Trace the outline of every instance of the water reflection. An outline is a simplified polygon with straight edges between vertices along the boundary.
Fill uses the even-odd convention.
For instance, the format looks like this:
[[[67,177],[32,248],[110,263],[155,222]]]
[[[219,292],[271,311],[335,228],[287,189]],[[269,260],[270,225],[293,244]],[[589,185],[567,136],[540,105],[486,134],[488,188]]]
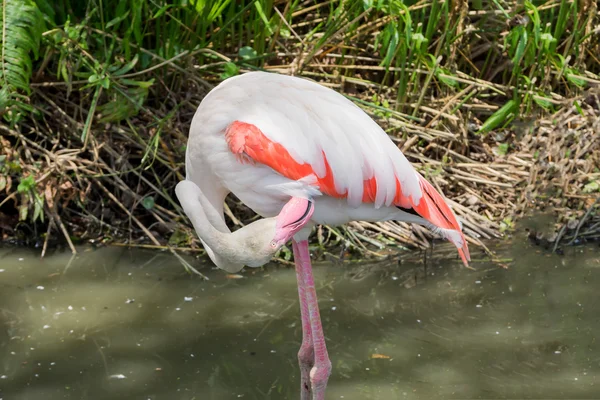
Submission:
[[[299,382],[296,354],[302,340],[294,270],[271,265],[263,270],[246,270],[241,279],[233,279],[222,272],[203,267],[209,282],[188,276],[175,258],[168,254],[112,248],[85,250],[75,257],[63,252],[41,260],[36,252],[0,248],[0,399],[297,399]],[[330,263],[315,264],[315,276],[330,357],[334,368],[328,388],[328,399],[526,398],[598,398],[600,355],[596,337],[600,324],[595,304],[600,283],[600,262],[597,246],[570,249],[564,257],[541,253],[522,240],[500,250],[500,256],[515,259],[508,271],[485,261],[473,263],[476,271],[468,270],[441,248],[425,270],[417,259],[394,263],[334,265]]]

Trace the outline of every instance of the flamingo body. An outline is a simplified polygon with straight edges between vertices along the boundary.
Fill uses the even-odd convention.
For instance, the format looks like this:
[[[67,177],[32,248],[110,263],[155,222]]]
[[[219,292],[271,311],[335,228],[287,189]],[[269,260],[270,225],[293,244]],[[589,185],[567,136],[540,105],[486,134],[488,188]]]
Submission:
[[[465,264],[470,259],[467,245],[455,216],[442,197],[412,166],[386,133],[360,108],[340,94],[309,80],[263,72],[252,72],[228,79],[216,87],[205,97],[193,118],[186,158],[187,179],[193,181],[203,190],[216,193],[216,203],[230,191],[261,217],[272,217],[278,214],[291,197],[312,199],[315,206],[311,220],[313,224],[341,225],[354,220],[371,221],[398,220],[423,224],[438,232],[455,244]]]

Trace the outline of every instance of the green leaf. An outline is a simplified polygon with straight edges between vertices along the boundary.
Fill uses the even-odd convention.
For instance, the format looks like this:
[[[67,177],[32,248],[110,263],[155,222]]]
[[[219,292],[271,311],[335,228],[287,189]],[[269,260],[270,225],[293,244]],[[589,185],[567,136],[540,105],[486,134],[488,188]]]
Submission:
[[[20,111],[25,111],[23,98],[16,96],[19,92],[30,93],[29,82],[32,72],[32,56],[37,59],[42,35],[46,28],[43,15],[35,3],[31,0],[1,0],[0,8],[0,85],[3,89],[0,93],[0,115],[8,107],[14,107]],[[9,112],[4,114],[8,116]]]
[[[117,122],[138,114],[148,95],[150,88],[154,81],[153,79],[149,81],[135,81],[122,78],[118,81],[122,84],[126,84],[133,87],[128,87],[124,90],[118,89],[112,100],[98,106],[97,110],[101,117],[99,121],[103,123],[108,122]],[[111,82],[106,78],[107,83]]]
[[[254,4],[257,11],[257,12],[267,28],[270,34],[273,35],[273,31],[271,27],[267,17],[264,11],[260,2],[256,1]]]
[[[543,43],[543,47],[545,51],[549,51],[551,46],[552,45],[557,42],[555,38],[553,37],[551,33],[544,33],[542,34],[541,34],[540,38]]]
[[[425,37],[422,33],[417,32],[412,35],[412,40],[415,44],[415,48],[418,53],[421,49],[423,43],[427,43],[427,39]]]
[[[226,79],[236,75],[239,73],[239,69],[237,65],[231,62],[229,62],[224,65],[224,71],[221,75],[221,79]]]
[[[37,6],[44,15],[45,20],[51,24],[52,25],[56,24],[55,23],[54,21],[55,17],[55,12],[54,8],[52,4],[54,0],[35,0],[35,2]]]
[[[449,77],[451,75],[450,71],[447,70],[443,68],[439,67],[440,68],[437,68],[435,73],[437,78],[438,79],[443,83],[451,87],[457,87],[459,86],[459,82],[453,78]]]
[[[513,228],[514,226],[514,224],[510,217],[505,217],[500,223],[500,230],[501,232],[505,232],[505,231]]]
[[[510,146],[506,143],[503,143],[498,145],[498,153],[501,155],[506,155],[508,151],[509,147]]]
[[[137,81],[125,78],[121,78],[119,81],[120,83],[125,84],[131,86],[136,86],[141,88],[148,89],[154,84],[154,78],[148,81]]]
[[[43,206],[43,202],[42,198],[37,195],[34,201],[34,212],[33,219],[34,223],[38,218],[43,222],[44,221]]]
[[[130,12],[129,9],[128,11],[124,13],[124,14],[113,19],[106,24],[105,29],[107,29],[113,26],[113,25],[117,25],[114,27],[117,28],[119,23],[126,19],[128,16]]]
[[[169,245],[174,246],[179,246],[188,243],[190,238],[188,236],[185,232],[179,229],[176,229],[170,237],[168,241]]]
[[[155,203],[154,198],[149,196],[143,198],[141,203],[146,210],[150,210],[154,207]]]
[[[381,66],[389,67],[396,53],[397,48],[399,43],[399,33],[396,25],[394,22],[390,22],[382,32],[381,38],[382,42],[382,47],[386,48],[385,51],[385,55],[384,59],[380,63]]]
[[[5,190],[7,184],[7,180],[5,176],[1,175],[0,176],[0,192]]]
[[[119,69],[113,73],[113,75],[118,76],[122,75],[128,72],[135,66],[139,59],[137,53],[132,60]]]
[[[288,261],[290,261],[292,257],[292,253],[285,245],[284,250],[284,259]]]
[[[521,60],[524,55],[526,46],[528,41],[528,36],[527,32],[524,27],[520,26],[519,28],[521,28],[522,32],[519,38],[518,44],[516,50],[515,55],[513,59],[513,64],[517,67]]]
[[[9,107],[12,103],[12,97],[8,86],[3,86],[5,87],[0,88],[0,113],[1,113]]]
[[[291,37],[291,32],[287,26],[283,25],[280,28],[279,33],[280,31],[280,36],[285,39],[287,39]]]
[[[573,103],[575,107],[578,112],[582,117],[586,117],[585,113],[581,107],[578,101],[574,101],[574,103]]]
[[[20,221],[24,221],[27,219],[28,211],[28,206],[25,204],[23,204],[19,206],[19,219]]]
[[[211,7],[210,11],[206,17],[208,22],[211,23],[213,22],[219,17],[223,14],[223,12],[231,0],[213,0],[209,2],[207,3],[209,3]]]
[[[190,4],[192,4],[195,8],[198,13],[198,14],[202,14],[204,10],[204,8],[206,4],[206,0],[190,0]]]
[[[243,46],[245,47],[240,48],[238,52],[238,54],[241,58],[245,60],[258,57],[257,56],[257,52],[252,47],[248,46]]]
[[[587,82],[574,72],[574,70],[570,68],[567,68],[565,74],[566,78],[572,83],[581,88],[585,87]]]
[[[36,185],[35,180],[32,175],[30,175],[20,180],[20,182],[16,190],[20,193],[27,193],[31,191],[35,186]]]
[[[170,8],[176,6],[173,4],[167,4],[159,9],[154,15],[151,19],[155,19],[161,16]]]
[[[592,181],[584,186],[583,191],[583,192],[587,194],[591,193],[598,192],[600,191],[600,181]]]
[[[536,101],[534,102],[543,108],[547,110],[551,108],[552,107],[552,103],[545,99],[548,99],[548,97],[544,96],[540,94],[540,95],[537,96],[533,96],[533,100]]]
[[[477,133],[478,134],[485,133],[490,131],[497,127],[502,123],[512,116],[517,107],[517,103],[511,99],[504,106],[499,109],[486,120],[481,127]]]

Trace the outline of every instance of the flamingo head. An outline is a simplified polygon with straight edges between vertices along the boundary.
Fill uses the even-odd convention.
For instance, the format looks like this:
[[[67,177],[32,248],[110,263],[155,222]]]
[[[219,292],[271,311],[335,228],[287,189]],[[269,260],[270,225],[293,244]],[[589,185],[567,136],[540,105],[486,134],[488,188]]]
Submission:
[[[270,243],[271,248],[278,249],[286,243],[308,223],[314,211],[314,206],[313,202],[307,199],[294,197],[284,206],[279,214],[276,218],[275,234]]]

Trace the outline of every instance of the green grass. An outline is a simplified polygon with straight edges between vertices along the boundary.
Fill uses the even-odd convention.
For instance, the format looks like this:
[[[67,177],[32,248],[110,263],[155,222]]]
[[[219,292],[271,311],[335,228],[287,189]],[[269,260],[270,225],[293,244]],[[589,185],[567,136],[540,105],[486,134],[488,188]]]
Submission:
[[[537,107],[549,109],[560,99],[571,97],[598,81],[598,9],[594,1],[526,1],[517,6],[515,2],[492,1],[486,4],[442,1],[383,1],[279,2],[276,12],[272,1],[228,1],[102,0],[86,1],[62,0],[54,2],[27,0],[37,12],[8,13],[6,26],[21,25],[21,30],[7,30],[4,48],[21,47],[24,65],[13,65],[19,74],[3,77],[11,94],[29,95],[28,82],[34,71],[29,64],[29,57],[36,57],[36,74],[50,81],[62,81],[69,85],[87,79],[90,84],[75,89],[93,92],[95,100],[111,99],[126,108],[104,119],[118,121],[140,109],[146,101],[148,88],[155,83],[144,71],[161,62],[176,58],[183,65],[193,57],[201,69],[199,75],[208,80],[222,79],[235,74],[242,68],[250,69],[294,62],[299,73],[321,69],[328,75],[338,74],[352,79],[359,73],[364,79],[396,93],[390,104],[393,110],[415,116],[427,96],[442,96],[460,92],[470,81],[479,87],[485,84],[500,86],[498,93],[477,93],[487,103],[490,95],[501,94],[504,104],[511,98],[521,114],[529,114]],[[43,13],[47,29],[26,30],[23,25],[41,27],[38,9]],[[18,0],[3,0],[7,11],[13,10]],[[29,15],[32,20],[19,23],[15,15]],[[38,43],[43,37],[42,57],[37,57]],[[15,121],[19,118],[4,111],[6,121]],[[122,78],[129,72],[137,73],[135,79]],[[156,73],[169,74],[168,68],[160,68]],[[106,93],[98,99],[100,85]],[[169,73],[170,80],[182,78]],[[3,53],[8,61],[15,58]]]
[[[206,79],[223,78],[235,74],[241,68],[260,68],[293,61],[301,51],[307,54],[298,59],[300,71],[314,69],[320,62],[325,71],[351,77],[359,72],[370,81],[395,91],[394,110],[415,115],[426,96],[437,96],[456,93],[465,87],[465,83],[455,78],[472,78],[503,86],[502,91],[518,104],[521,113],[530,113],[535,106],[549,108],[557,98],[572,96],[598,80],[598,9],[594,1],[526,1],[517,6],[515,2],[493,1],[483,6],[474,1],[470,8],[467,2],[383,1],[279,2],[277,13],[271,1],[228,1],[102,0],[88,1],[62,0],[54,2],[38,0],[37,5],[44,15],[49,30],[7,32],[7,39],[23,38],[32,45],[21,50],[37,58],[37,43],[43,37],[43,58],[36,66],[44,65],[47,76],[67,82],[90,79],[89,91],[100,85],[118,99],[124,94],[110,88],[112,82],[116,88],[122,80],[119,76],[131,69],[140,73],[161,61],[193,53]],[[13,87],[26,95],[28,79],[34,70],[24,64],[22,77]],[[146,97],[142,89],[131,92],[134,108]],[[16,0],[3,0],[8,11]],[[130,80],[123,85],[139,87]],[[368,73],[360,69],[372,66]],[[361,62],[358,57],[370,59]]]
[[[134,229],[148,236],[155,245],[163,245],[170,234],[146,229],[157,224],[167,232],[182,215],[171,194],[174,183],[183,176],[184,142],[191,115],[208,89],[223,79],[248,70],[262,69],[305,76],[333,86],[378,118],[395,140],[405,143],[419,132],[416,148],[430,149],[433,142],[466,157],[495,130],[510,128],[512,123],[551,113],[573,104],[579,107],[583,95],[600,83],[600,16],[596,0],[512,1],[405,1],[355,0],[351,1],[185,0],[0,0],[1,61],[0,111],[4,140],[0,145],[0,193],[0,210],[12,203],[21,208],[19,224],[66,231],[60,217],[69,219],[77,236],[84,235],[79,227],[91,221],[109,238]],[[453,156],[429,151],[428,157],[448,163]],[[106,219],[109,213],[123,217],[113,227]],[[15,185],[31,176],[36,180],[18,189]],[[104,189],[116,193],[116,201],[107,199]],[[510,147],[502,143],[504,155]]]

